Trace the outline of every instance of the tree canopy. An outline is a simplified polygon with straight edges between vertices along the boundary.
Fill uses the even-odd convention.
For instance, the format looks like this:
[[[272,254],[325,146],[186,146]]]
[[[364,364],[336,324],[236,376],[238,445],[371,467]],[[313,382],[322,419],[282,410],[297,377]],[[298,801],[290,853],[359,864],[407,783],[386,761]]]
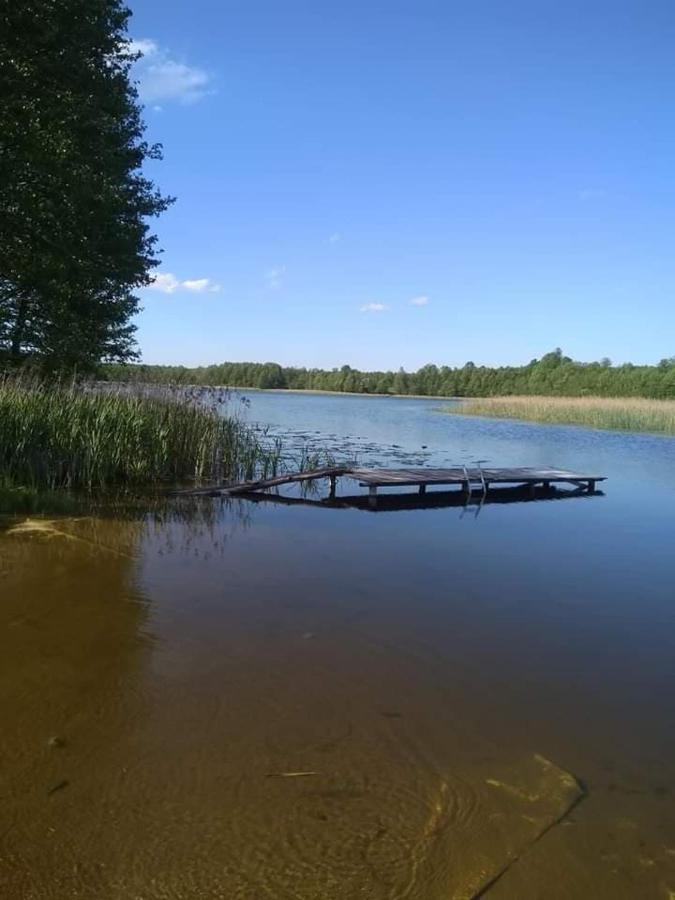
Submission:
[[[426,365],[415,372],[391,371],[362,372],[347,365],[330,370],[283,367],[274,363],[224,363],[196,368],[139,365],[106,367],[106,376],[112,380],[122,380],[260,388],[302,389],[379,394],[414,394],[426,396],[443,396],[472,397],[521,394],[560,396],[638,396],[658,398],[675,398],[675,358],[664,359],[656,366],[611,365],[607,359],[590,363],[576,362],[558,349],[522,366],[487,367],[468,362],[462,367]]]
[[[121,0],[2,0],[0,11],[0,354],[17,362],[32,358],[51,368],[91,368],[101,361],[135,358],[134,326],[130,320],[139,307],[134,291],[147,283],[157,260],[157,239],[149,230],[148,219],[162,212],[171,203],[142,172],[145,161],[161,157],[161,147],[146,143],[137,92],[129,73],[135,58],[128,43],[127,26],[130,13]]]

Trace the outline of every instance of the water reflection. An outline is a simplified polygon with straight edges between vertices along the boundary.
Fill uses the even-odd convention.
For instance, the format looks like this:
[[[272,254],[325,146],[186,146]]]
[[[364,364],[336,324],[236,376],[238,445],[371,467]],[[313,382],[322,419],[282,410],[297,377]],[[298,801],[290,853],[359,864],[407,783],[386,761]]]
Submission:
[[[675,674],[675,620],[669,540],[673,511],[664,477],[652,492],[653,468],[636,484],[636,461],[606,444],[557,447],[546,437],[513,450],[507,461],[597,468],[612,476],[606,495],[563,502],[496,501],[477,519],[433,492],[393,516],[362,515],[355,496],[340,510],[291,501],[116,502],[76,516],[8,519],[0,533],[0,701],[3,710],[0,824],[0,893],[4,899],[217,897],[310,900],[476,897],[537,899],[666,897],[675,887],[675,724],[669,710]],[[473,431],[460,438],[468,455],[502,460],[502,431],[481,455]],[[383,493],[378,503],[404,503]],[[655,471],[666,462],[657,448]],[[367,438],[368,422],[355,422]]]
[[[274,503],[287,506],[302,505],[326,509],[357,509],[370,512],[390,512],[432,509],[460,509],[462,513],[470,513],[477,518],[484,507],[496,504],[515,504],[558,501],[579,498],[604,497],[604,492],[598,489],[590,491],[585,486],[574,488],[523,486],[492,488],[487,492],[475,492],[470,495],[459,489],[445,490],[429,490],[422,494],[417,491],[393,492],[381,492],[375,501],[363,492],[334,496],[319,497],[319,489],[311,483],[295,492],[287,489],[283,492],[265,491],[254,491],[238,494],[242,499],[250,503]]]
[[[157,535],[170,552],[185,556],[195,547],[207,547],[210,554],[231,533],[250,524],[250,512],[239,502],[227,503],[228,527],[223,528],[222,512],[211,503],[154,503],[151,514],[130,502],[102,505],[87,516],[5,517],[0,531],[0,706],[2,710],[0,836],[3,844],[0,866],[0,892],[5,898],[128,897],[125,867],[133,866],[146,766],[153,764],[145,746],[155,703],[170,703],[170,697],[159,694],[151,676],[153,656],[162,637],[153,625],[152,596],[141,583],[150,535]],[[151,802],[163,803],[160,784]]]
[[[142,524],[105,520],[88,518],[11,522],[0,537],[2,605],[0,635],[0,707],[3,711],[0,828],[3,838],[2,895],[9,898],[70,896],[85,886],[96,857],[83,848],[92,843],[91,827],[96,824],[86,810],[106,807],[106,797],[125,776],[115,757],[118,746],[147,712],[147,697],[141,688],[143,669],[153,641],[147,630],[147,603],[137,584],[137,564]]]

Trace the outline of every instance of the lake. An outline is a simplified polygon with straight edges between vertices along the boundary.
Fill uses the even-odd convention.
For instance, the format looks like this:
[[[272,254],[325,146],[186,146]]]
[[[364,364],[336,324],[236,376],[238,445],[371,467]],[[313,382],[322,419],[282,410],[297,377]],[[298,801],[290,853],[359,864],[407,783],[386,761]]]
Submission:
[[[675,439],[445,415],[439,400],[250,392],[229,404],[270,438],[283,437],[290,456],[317,450],[366,465],[554,466],[608,475],[599,495],[392,512],[228,500],[92,511],[91,515],[6,520],[0,533],[0,759],[0,895],[4,898],[144,898],[447,900],[451,898],[673,898],[675,894],[675,590]]]

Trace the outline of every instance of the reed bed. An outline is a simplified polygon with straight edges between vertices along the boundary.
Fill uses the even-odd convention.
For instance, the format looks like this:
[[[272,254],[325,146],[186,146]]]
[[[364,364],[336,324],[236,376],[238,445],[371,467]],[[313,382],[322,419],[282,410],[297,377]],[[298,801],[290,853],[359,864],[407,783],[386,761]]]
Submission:
[[[467,399],[445,410],[451,413],[525,420],[553,424],[579,425],[593,428],[675,435],[675,400],[659,400],[643,398],[557,397],[530,396],[506,396],[502,397]]]
[[[0,483],[7,487],[18,486],[50,490],[64,488],[106,488],[116,486],[146,486],[192,482],[236,480],[276,475],[280,454],[279,446],[264,446],[255,433],[235,416],[224,416],[215,402],[202,393],[155,387],[150,391],[136,391],[126,386],[118,390],[91,384],[42,382],[10,377],[0,378]]]

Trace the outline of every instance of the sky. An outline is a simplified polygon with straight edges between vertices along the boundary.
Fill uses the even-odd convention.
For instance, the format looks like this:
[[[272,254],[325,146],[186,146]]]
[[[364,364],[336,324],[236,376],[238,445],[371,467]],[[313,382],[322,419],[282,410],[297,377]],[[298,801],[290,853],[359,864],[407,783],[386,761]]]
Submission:
[[[470,3],[451,0],[228,0],[131,0],[130,37],[144,57],[134,66],[150,140],[163,143],[164,160],[147,168],[162,189],[178,200],[154,225],[163,251],[155,283],[143,291],[137,334],[144,362],[198,365],[231,360],[331,368],[345,364],[364,369],[415,369],[425,364],[521,364],[558,346],[576,359],[647,363],[675,354],[675,10],[672,0],[478,0]]]

